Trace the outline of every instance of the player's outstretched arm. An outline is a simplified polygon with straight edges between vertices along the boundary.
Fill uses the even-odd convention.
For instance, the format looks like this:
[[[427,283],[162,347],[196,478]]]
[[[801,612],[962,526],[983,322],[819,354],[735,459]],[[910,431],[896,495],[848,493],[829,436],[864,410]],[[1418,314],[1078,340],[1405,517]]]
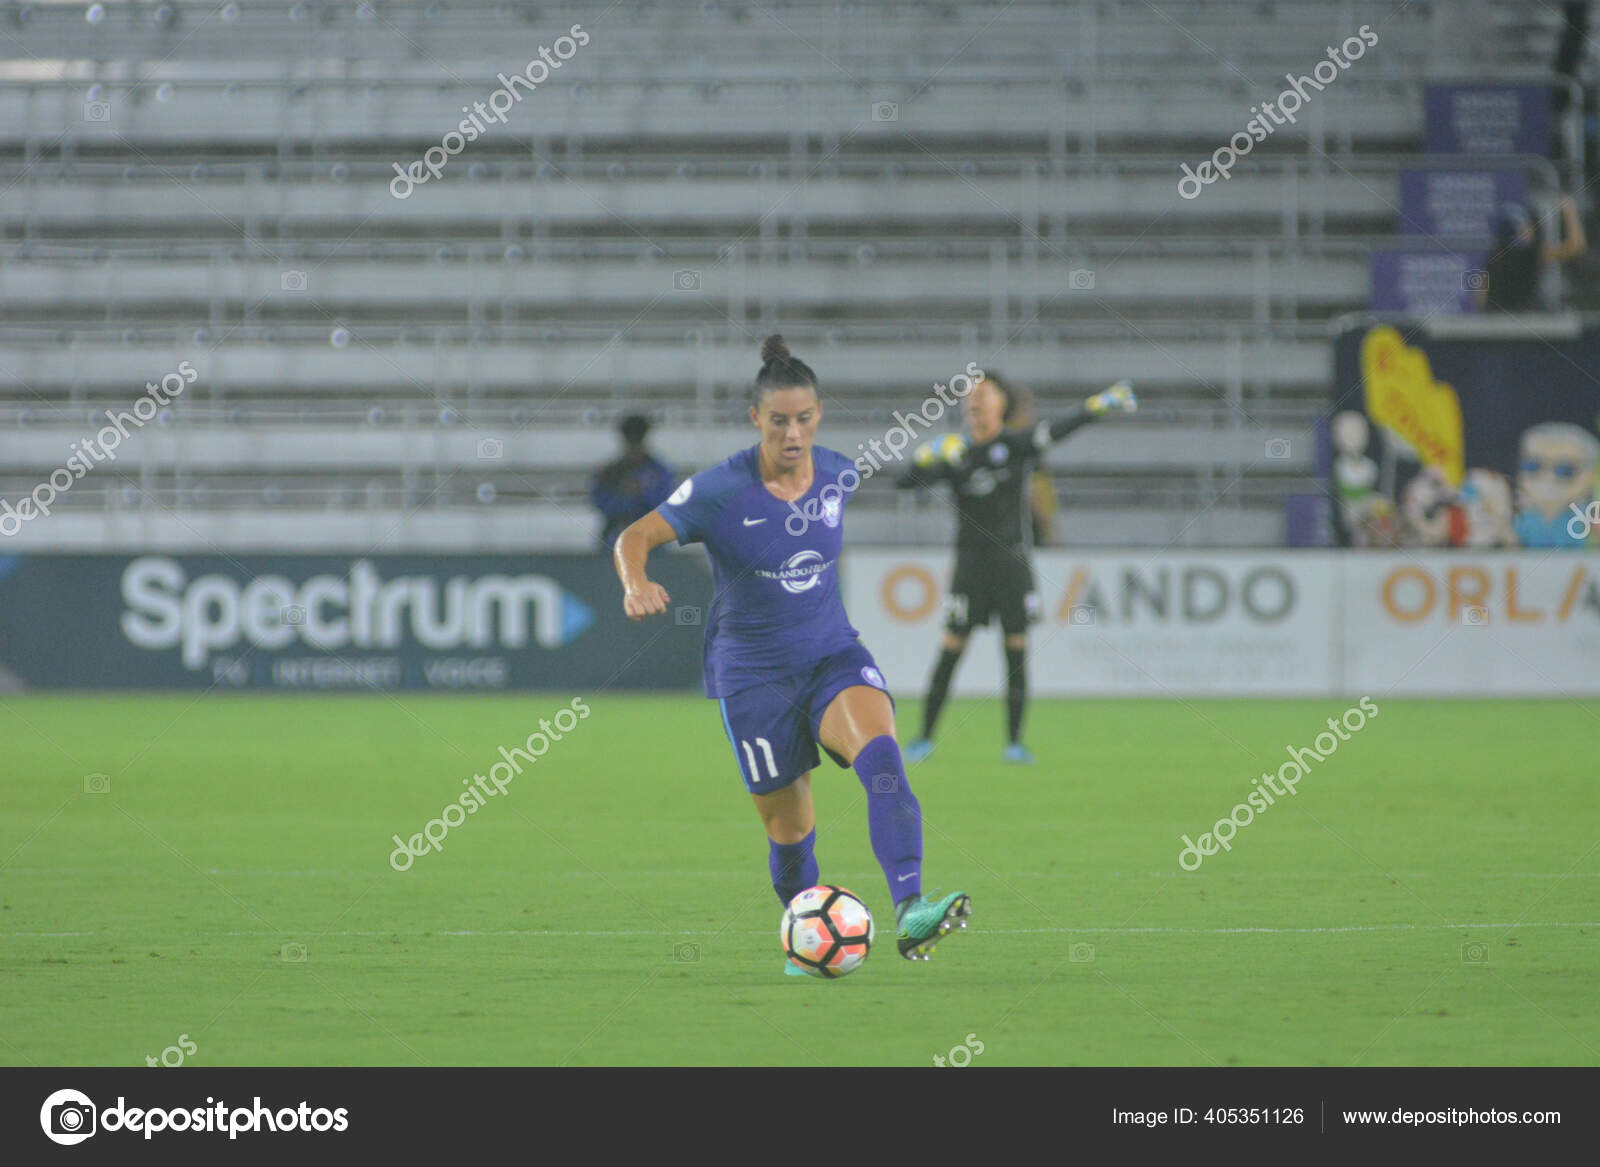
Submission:
[[[1119,381],[1106,389],[1087,398],[1082,407],[1052,422],[1040,424],[1037,442],[1040,447],[1062,440],[1077,429],[1110,413],[1131,413],[1137,411],[1137,397],[1128,381]]]
[[[615,542],[613,552],[614,565],[624,588],[624,610],[629,619],[640,620],[647,616],[663,614],[671,598],[664,587],[647,579],[644,566],[651,550],[676,538],[676,532],[658,511],[653,510],[626,528]]]

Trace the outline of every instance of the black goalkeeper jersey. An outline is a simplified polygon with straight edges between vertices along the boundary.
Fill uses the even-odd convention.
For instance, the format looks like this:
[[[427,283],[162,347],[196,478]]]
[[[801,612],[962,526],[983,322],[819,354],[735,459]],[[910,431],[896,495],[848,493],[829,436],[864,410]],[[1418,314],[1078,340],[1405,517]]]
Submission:
[[[1005,430],[987,443],[968,443],[957,459],[941,458],[928,467],[914,465],[896,481],[900,489],[929,486],[949,481],[954,493],[958,517],[955,545],[958,555],[1007,554],[1022,556],[1032,547],[1032,524],[1029,504],[1031,478],[1041,455],[1049,446],[1095,418],[1085,410],[1079,410],[1063,418],[1028,429]]]

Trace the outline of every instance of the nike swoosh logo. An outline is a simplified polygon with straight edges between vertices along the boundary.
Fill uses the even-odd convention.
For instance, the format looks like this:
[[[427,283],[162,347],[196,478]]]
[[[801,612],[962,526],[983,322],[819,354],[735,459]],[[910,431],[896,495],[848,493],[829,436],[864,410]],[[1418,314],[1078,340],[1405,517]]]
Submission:
[[[914,877],[916,873],[910,873],[908,874],[897,877],[897,882],[903,882],[906,880]]]
[[[767,518],[752,519],[747,517],[743,519],[743,525],[747,527],[766,522]]]

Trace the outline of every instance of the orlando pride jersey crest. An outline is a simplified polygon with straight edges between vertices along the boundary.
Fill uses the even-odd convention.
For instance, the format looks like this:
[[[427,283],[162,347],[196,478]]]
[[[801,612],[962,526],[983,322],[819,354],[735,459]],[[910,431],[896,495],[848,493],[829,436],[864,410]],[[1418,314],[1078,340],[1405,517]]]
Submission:
[[[760,479],[759,446],[753,446],[687,479],[659,509],[682,543],[705,543],[713,571],[714,598],[706,620],[704,659],[706,696],[719,698],[774,677],[792,675],[804,665],[854,645],[859,637],[845,615],[837,568],[842,546],[842,510],[850,497],[837,488],[842,471],[857,469],[845,455],[820,446],[813,446],[814,481],[805,496],[791,503],[773,496]]]

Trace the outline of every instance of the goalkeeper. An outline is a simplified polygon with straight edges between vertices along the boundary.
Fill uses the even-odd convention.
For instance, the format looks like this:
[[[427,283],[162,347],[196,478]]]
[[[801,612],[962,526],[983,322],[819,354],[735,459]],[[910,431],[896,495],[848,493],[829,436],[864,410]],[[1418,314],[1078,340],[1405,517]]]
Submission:
[[[1029,486],[1039,458],[1052,445],[1084,425],[1111,412],[1133,412],[1138,405],[1131,387],[1123,381],[1093,396],[1068,415],[1027,430],[1006,427],[1028,409],[1027,391],[989,372],[974,386],[965,403],[966,438],[952,434],[917,448],[911,468],[896,481],[899,488],[916,488],[949,481],[954,493],[958,516],[953,577],[946,602],[948,618],[924,705],[921,737],[903,750],[906,761],[920,761],[933,753],[934,731],[958,663],[973,629],[998,616],[1003,636],[1007,682],[1007,762],[1028,763],[1034,758],[1021,740],[1026,703],[1027,626],[1041,617],[1029,554],[1032,548]]]

